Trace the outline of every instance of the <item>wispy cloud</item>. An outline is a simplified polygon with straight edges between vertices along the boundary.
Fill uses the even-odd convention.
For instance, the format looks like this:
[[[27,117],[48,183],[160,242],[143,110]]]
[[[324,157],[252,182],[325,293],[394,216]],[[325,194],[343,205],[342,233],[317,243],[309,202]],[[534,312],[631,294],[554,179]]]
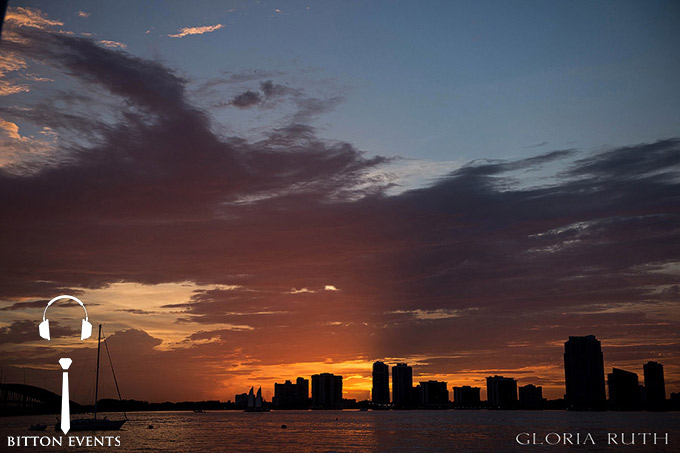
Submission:
[[[26,67],[26,62],[24,58],[20,57],[14,53],[9,53],[3,52],[0,56],[0,76],[4,76],[8,72],[16,71],[22,69]]]
[[[36,9],[23,7],[11,7],[7,9],[5,20],[6,26],[3,31],[3,39],[5,43],[13,41],[18,41],[22,40],[17,31],[23,28],[45,30],[54,27],[63,26],[63,22],[48,18],[46,14]],[[7,77],[9,73],[16,72],[27,68],[26,59],[15,52],[3,48],[3,52],[0,55],[0,96],[6,96],[30,91],[30,86],[23,83],[19,83]],[[29,75],[28,79],[33,80]]]
[[[127,45],[123,43],[109,40],[101,40],[97,42],[106,47],[111,48],[126,49]]]
[[[5,19],[5,22],[19,27],[29,27],[33,28],[44,29],[55,26],[62,26],[65,24],[58,20],[49,19],[45,14],[38,10],[24,7],[10,7],[7,11]]]
[[[30,91],[30,87],[25,84],[15,82],[17,81],[7,79],[8,74],[14,72],[27,68],[26,60],[13,52],[4,52],[0,54],[0,96],[5,96]]]
[[[19,134],[19,128],[17,124],[10,122],[0,118],[0,130],[4,131],[4,132],[9,138],[20,141],[24,140],[26,139]]]
[[[48,77],[43,77],[37,74],[31,73],[28,74],[23,74],[22,77],[28,80],[36,82],[51,82],[55,80]]]
[[[91,13],[83,11],[78,11],[76,14],[78,17],[85,18],[89,17]]]
[[[182,28],[175,34],[168,34],[169,37],[177,38],[181,38],[186,36],[195,35],[199,35],[215,31],[220,29],[225,26],[222,24],[219,24],[210,26],[188,27]]]
[[[289,291],[288,294],[294,294],[292,295],[299,294],[303,294],[307,293],[308,294],[312,294],[316,292],[316,291],[308,289],[309,288],[304,287],[300,289],[298,289],[294,288]]]
[[[453,318],[459,317],[476,310],[473,309],[464,310],[458,309],[447,309],[425,310],[418,309],[414,310],[396,310],[387,313],[390,314],[401,314],[410,315],[419,320],[435,320]]]
[[[532,144],[523,147],[526,149],[537,148],[542,147],[548,145],[548,143],[547,141],[543,141],[543,142]]]
[[[13,122],[0,118],[0,171],[3,169],[10,172],[17,171],[27,171],[27,168],[23,168],[30,162],[34,162],[43,158],[53,150],[54,136],[50,134],[49,128],[46,128],[39,132],[42,137],[38,140],[32,136],[25,136],[21,135],[19,125]]]

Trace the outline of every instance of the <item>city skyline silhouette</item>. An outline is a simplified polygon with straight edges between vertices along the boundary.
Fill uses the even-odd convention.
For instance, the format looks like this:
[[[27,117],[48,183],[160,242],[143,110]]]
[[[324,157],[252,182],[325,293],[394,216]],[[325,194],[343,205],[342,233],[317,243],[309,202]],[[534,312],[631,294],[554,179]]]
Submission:
[[[412,367],[405,363],[394,364],[391,368],[391,388],[389,384],[389,365],[379,360],[373,363],[371,398],[364,401],[346,398],[343,394],[343,377],[329,373],[313,374],[309,380],[301,377],[274,384],[274,395],[269,403],[262,398],[262,386],[257,389],[257,405],[254,393],[255,386],[251,386],[249,392],[237,394],[229,401],[195,402],[160,406],[132,400],[116,402],[107,401],[105,405],[109,410],[149,410],[155,408],[166,410],[173,407],[220,409],[237,409],[256,412],[261,409],[290,410],[322,409],[331,410],[360,408],[377,410],[396,409],[464,409],[526,410],[559,409],[582,411],[637,411],[644,410],[653,411],[680,410],[680,393],[674,392],[666,397],[663,364],[651,361],[643,365],[644,385],[640,385],[637,373],[613,367],[612,372],[607,374],[607,390],[605,395],[605,372],[601,344],[594,335],[571,336],[564,344],[565,397],[550,401],[543,397],[541,385],[527,384],[519,387],[514,377],[494,375],[486,378],[486,399],[481,398],[481,388],[468,385],[454,386],[449,390],[447,382],[414,378]],[[41,389],[14,384],[0,388],[3,403],[0,412],[4,415],[45,411],[50,413],[49,401],[56,400],[57,395],[39,394]]]

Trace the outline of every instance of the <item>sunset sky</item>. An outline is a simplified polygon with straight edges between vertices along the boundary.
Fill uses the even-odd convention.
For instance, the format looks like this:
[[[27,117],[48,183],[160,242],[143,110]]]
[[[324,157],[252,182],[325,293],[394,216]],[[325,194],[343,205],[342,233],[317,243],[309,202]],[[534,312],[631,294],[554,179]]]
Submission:
[[[603,345],[606,373],[614,366],[638,373],[649,359],[664,364],[668,393],[680,391],[680,8],[678,1],[341,1],[261,1],[180,1],[10,1],[0,41],[0,359],[3,382],[24,382],[58,391],[61,380],[58,357],[73,357],[71,393],[79,401],[91,400],[96,338],[79,341],[81,307],[65,303],[49,308],[52,341],[41,340],[37,330],[47,300],[64,293],[83,299],[93,324],[103,323],[123,397],[153,401],[228,400],[254,386],[270,401],[275,383],[326,371],[344,376],[345,398],[367,399],[370,394],[372,361],[412,364],[415,382],[433,379],[485,388],[485,376],[499,374],[544,387],[544,397],[564,395],[563,345],[570,335],[596,335]],[[109,371],[104,372],[104,396],[114,396]]]

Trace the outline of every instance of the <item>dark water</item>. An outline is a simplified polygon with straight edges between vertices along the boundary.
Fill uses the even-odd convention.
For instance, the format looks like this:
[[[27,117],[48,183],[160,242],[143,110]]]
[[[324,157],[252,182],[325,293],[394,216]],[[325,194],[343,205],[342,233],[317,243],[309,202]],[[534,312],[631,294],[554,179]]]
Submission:
[[[117,432],[69,433],[73,435],[119,436],[120,446],[109,448],[119,451],[275,451],[279,452],[336,451],[500,451],[657,451],[680,452],[680,413],[615,412],[583,413],[560,411],[448,411],[276,411],[265,413],[222,411],[200,413],[186,412],[152,412],[132,413],[123,430]],[[63,451],[69,448],[32,447],[28,448],[8,447],[8,436],[59,436],[61,432],[54,432],[54,416],[10,417],[0,419],[0,451]],[[625,441],[630,443],[631,433],[668,433],[669,444],[653,444],[653,437],[647,437],[647,445],[641,445],[642,437],[637,435],[633,446],[607,445],[607,433],[625,434]],[[561,445],[519,445],[515,437],[522,432],[537,433],[537,440],[545,442],[547,433],[558,433]],[[579,432],[583,443],[588,432],[597,444],[564,446],[563,433],[572,433],[574,443]],[[30,424],[50,423],[46,432],[27,431]],[[80,447],[80,451],[104,450],[108,448]],[[553,434],[547,440],[554,443],[559,438]],[[120,414],[110,414],[110,418],[118,418]],[[155,429],[147,428],[151,423]],[[64,436],[64,447],[68,442]]]

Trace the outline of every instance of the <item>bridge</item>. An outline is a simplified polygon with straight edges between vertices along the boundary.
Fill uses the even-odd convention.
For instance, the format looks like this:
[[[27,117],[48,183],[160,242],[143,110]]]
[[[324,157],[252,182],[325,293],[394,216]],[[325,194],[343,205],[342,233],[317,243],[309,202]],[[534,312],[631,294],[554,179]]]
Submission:
[[[56,414],[60,413],[61,405],[61,396],[57,394],[42,388],[34,386],[22,384],[0,384],[0,416],[28,415],[39,414]],[[84,407],[75,402],[71,401],[70,406],[71,413],[83,412]]]

